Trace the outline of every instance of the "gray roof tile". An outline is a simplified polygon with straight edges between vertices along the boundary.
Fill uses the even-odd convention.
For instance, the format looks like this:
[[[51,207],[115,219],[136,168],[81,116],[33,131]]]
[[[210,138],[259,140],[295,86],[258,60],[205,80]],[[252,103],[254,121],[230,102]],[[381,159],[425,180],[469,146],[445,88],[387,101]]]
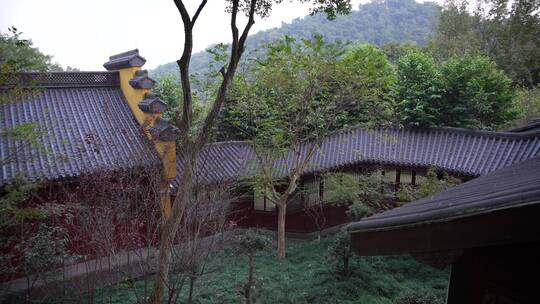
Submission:
[[[540,155],[540,132],[523,133],[489,132],[452,128],[414,129],[382,129],[368,130],[358,127],[330,134],[321,144],[304,174],[314,173],[342,168],[355,165],[370,164],[385,166],[400,166],[426,168],[432,167],[452,173],[473,177],[480,176],[521,161]],[[248,175],[248,164],[256,159],[254,152],[246,142],[223,142],[210,144],[205,147],[199,160],[201,182],[206,183],[217,182],[225,178],[236,178]],[[276,176],[285,176],[293,166],[293,154],[289,153],[285,158],[276,161]],[[177,186],[183,169],[181,151],[179,151],[178,162],[178,177],[173,186]],[[301,147],[302,155],[306,156],[309,146],[305,145]]]
[[[71,177],[104,169],[116,169],[159,164],[159,158],[150,142],[141,131],[131,112],[119,87],[110,85],[102,86],[90,81],[85,87],[84,82],[79,82],[75,85],[59,86],[54,83],[41,85],[44,89],[31,95],[25,95],[21,101],[0,104],[0,128],[3,132],[0,137],[0,158],[5,159],[15,151],[21,148],[12,161],[0,167],[0,185],[8,183],[19,174],[32,180],[47,179],[57,179]],[[40,149],[16,141],[5,133],[23,123],[33,123],[46,134],[39,139],[44,149]],[[5,90],[0,93],[6,97],[9,91]]]

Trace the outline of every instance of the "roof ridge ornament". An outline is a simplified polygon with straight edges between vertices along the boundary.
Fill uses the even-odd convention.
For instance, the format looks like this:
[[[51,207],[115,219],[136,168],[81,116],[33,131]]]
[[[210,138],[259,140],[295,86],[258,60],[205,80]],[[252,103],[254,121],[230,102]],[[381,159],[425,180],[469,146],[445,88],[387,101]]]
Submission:
[[[133,88],[138,89],[151,89],[155,84],[157,82],[148,76],[148,71],[146,70],[139,70],[135,72],[135,76],[133,78],[129,80],[129,83]]]
[[[160,99],[160,94],[151,92],[146,92],[144,98],[141,102],[139,102],[138,106],[143,112],[148,113],[162,113],[168,108],[167,103]]]
[[[176,140],[177,136],[179,133],[179,129],[169,122],[169,120],[158,117],[154,122],[154,123],[149,129],[150,134],[155,138],[159,140],[166,141],[172,141]]]
[[[108,71],[114,70],[118,70],[126,68],[137,67],[141,67],[145,64],[146,60],[145,58],[139,55],[139,49],[135,49],[129,51],[110,56],[109,61],[104,64],[105,69],[110,70]]]

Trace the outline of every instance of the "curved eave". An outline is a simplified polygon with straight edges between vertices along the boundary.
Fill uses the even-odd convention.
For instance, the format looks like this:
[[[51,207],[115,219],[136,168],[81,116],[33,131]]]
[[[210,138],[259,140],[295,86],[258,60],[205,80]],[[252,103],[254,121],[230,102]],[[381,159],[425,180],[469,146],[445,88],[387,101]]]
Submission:
[[[440,252],[510,244],[536,242],[540,241],[540,221],[537,220],[540,213],[540,204],[536,203],[495,210],[472,216],[460,217],[444,220],[423,222],[410,225],[397,226],[392,229],[376,229],[352,231],[351,236],[352,247],[356,253],[363,256],[408,254]]]
[[[361,254],[390,254],[420,252],[466,248],[529,240],[539,240],[540,222],[536,219],[540,213],[540,156],[496,171],[468,182],[459,185],[437,194],[373,216],[348,225],[347,229]]]

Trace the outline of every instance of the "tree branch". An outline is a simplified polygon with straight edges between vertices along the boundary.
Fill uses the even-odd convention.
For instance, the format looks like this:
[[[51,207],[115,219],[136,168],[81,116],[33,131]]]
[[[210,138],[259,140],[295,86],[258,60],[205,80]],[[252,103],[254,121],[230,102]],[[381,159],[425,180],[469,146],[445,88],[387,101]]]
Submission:
[[[257,0],[251,0],[248,21],[243,31],[242,36],[238,39],[238,29],[236,23],[236,19],[238,11],[238,4],[239,0],[233,0],[231,16],[231,28],[233,35],[232,47],[230,61],[224,76],[211,110],[205,120],[197,139],[197,147],[200,149],[206,142],[210,132],[218,116],[222,106],[225,101],[227,89],[230,83],[233,79],[240,59],[244,50],[245,42],[249,32],[254,22],[256,4]]]
[[[203,0],[200,4],[195,13],[193,17],[191,22],[192,26],[194,25],[200,14],[205,5],[206,5],[207,1],[208,0]]]

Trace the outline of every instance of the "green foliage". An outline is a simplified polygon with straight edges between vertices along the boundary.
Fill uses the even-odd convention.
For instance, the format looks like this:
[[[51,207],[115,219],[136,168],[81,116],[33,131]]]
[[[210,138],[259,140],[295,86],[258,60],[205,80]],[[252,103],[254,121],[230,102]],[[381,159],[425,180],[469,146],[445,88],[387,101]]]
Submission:
[[[409,53],[413,52],[417,52],[421,51],[421,47],[419,45],[412,43],[402,43],[390,42],[379,47],[384,53],[392,64],[397,64],[398,60],[403,56]]]
[[[442,65],[441,69],[445,84],[445,89],[439,125],[456,126],[468,128],[495,130],[507,122],[516,118],[518,114],[514,106],[513,100],[516,95],[510,78],[497,68],[493,62],[486,57],[465,55],[465,56],[451,58]]]
[[[360,117],[368,115],[372,117],[371,125],[381,125],[387,123],[393,119],[393,90],[396,80],[396,74],[394,68],[383,51],[374,45],[366,44],[359,44],[348,48],[339,64],[343,66],[347,72],[346,76],[354,85],[356,91],[351,98],[355,98],[358,104],[356,108],[350,109],[349,118],[346,125],[355,125],[359,120],[355,117]],[[368,119],[364,119],[359,121],[366,123]]]
[[[363,45],[348,49],[342,44],[326,44],[321,36],[317,36],[311,40],[298,41],[290,36],[268,47],[267,56],[240,78],[236,80],[229,96],[229,101],[222,113],[218,127],[220,138],[235,139],[253,139],[275,148],[281,148],[307,141],[320,138],[329,132],[350,125],[362,124],[366,126],[382,125],[388,122],[393,114],[390,102],[390,88],[394,80],[393,69],[382,52],[373,46]]]
[[[337,172],[324,175],[324,186],[325,194],[328,203],[337,204],[342,204],[349,205],[354,203],[358,201],[360,196],[360,189],[358,179],[353,175],[341,172]]]
[[[402,185],[398,192],[398,199],[403,202],[408,202],[420,199],[440,192],[456,185],[460,183],[459,179],[452,177],[446,173],[443,174],[442,178],[439,179],[437,172],[434,168],[431,168],[427,171],[426,176],[417,176],[417,186],[414,187],[410,185]]]
[[[68,257],[67,248],[68,236],[65,228],[55,226],[51,226],[44,224],[40,224],[36,233],[22,243],[22,251],[24,255],[25,271],[28,274],[39,275],[43,275],[62,264],[64,260]]]
[[[30,220],[41,219],[47,216],[49,212],[44,212],[47,210],[39,207],[25,206],[24,204],[39,188],[39,184],[29,182],[22,178],[17,178],[4,188],[4,194],[0,198],[0,228],[4,228],[22,223],[25,220]]]
[[[443,300],[430,291],[428,290],[412,290],[406,292],[398,297],[395,303],[398,304],[444,304]]]
[[[242,231],[238,234],[233,237],[232,242],[233,247],[235,252],[239,254],[245,255],[249,255],[254,254],[259,251],[269,248],[271,244],[271,238],[261,231],[254,230],[248,229],[249,230]]]
[[[28,122],[17,125],[10,129],[4,131],[0,131],[0,137],[9,137],[13,140],[19,142],[24,146],[31,146],[35,148],[40,151],[45,152],[45,147],[40,139],[48,133],[43,130],[35,123]],[[14,157],[18,150],[8,151],[5,157],[0,159],[0,165],[7,163],[12,161],[12,157]]]
[[[176,115],[182,111],[181,105],[182,99],[182,94],[180,86],[179,80],[171,74],[165,74],[156,79],[156,85],[152,88],[153,92],[160,94],[160,97],[168,106],[166,111],[163,115],[165,118],[170,120],[176,124]]]
[[[507,0],[493,0],[483,1],[478,5],[465,0],[458,1],[448,1],[441,13],[440,21],[437,30],[437,34],[431,43],[432,52],[442,60],[456,56],[462,56],[468,54],[486,54],[518,84],[531,88],[537,85],[540,81],[540,21],[540,2],[536,0],[511,1]]]
[[[346,213],[348,217],[351,221],[358,221],[365,217],[370,215],[374,213],[373,209],[371,208],[367,205],[360,202],[357,202],[350,204]]]
[[[385,87],[393,85],[395,81],[395,76],[393,67],[388,60],[384,52],[379,48],[371,44],[357,44],[348,48],[343,57],[343,64],[349,66],[360,74],[360,77],[365,79],[365,83],[363,85],[368,87],[370,89],[374,87]]]
[[[408,256],[372,257],[350,259],[351,275],[346,279],[335,275],[334,269],[329,267],[327,259],[327,249],[333,242],[333,238],[323,238],[322,240],[291,242],[288,248],[289,257],[285,260],[277,260],[273,249],[268,249],[258,252],[254,258],[258,275],[258,281],[255,288],[257,303],[261,304],[272,303],[316,304],[337,303],[345,304],[362,303],[377,303],[392,304],[402,294],[410,290],[425,290],[435,294],[438,299],[444,299],[448,282],[448,270],[440,270],[420,263]],[[238,289],[245,282],[247,257],[240,257],[232,250],[217,253],[214,260],[210,262],[208,272],[196,282],[194,303],[239,303],[242,297],[238,293]],[[135,303],[136,299],[127,283],[104,288],[92,295],[97,303]],[[184,292],[180,295],[179,303],[185,303],[188,295]],[[141,284],[137,288],[144,288]]]
[[[353,255],[354,251],[353,253],[351,246],[350,234],[345,231],[340,231],[334,238],[334,240],[328,248],[327,253],[327,258],[331,265],[332,264],[338,269],[341,274],[347,277],[350,275],[349,263],[350,259]]]
[[[439,61],[443,61],[451,57],[458,55],[473,54],[477,54],[481,52],[481,39],[478,32],[478,27],[482,17],[476,14],[472,15],[468,12],[468,2],[464,1],[445,1],[444,5],[441,11],[435,34],[430,41],[428,47],[430,51]]]
[[[182,95],[182,91],[180,85],[179,80],[169,73],[156,79],[157,83],[153,90],[153,92],[160,94],[160,98],[169,105],[167,109],[163,114],[163,117],[169,120],[176,125],[179,123],[178,118],[182,111],[182,106],[183,102]],[[207,108],[200,101],[197,94],[193,100],[193,117],[195,126],[197,127],[202,123],[202,119],[207,110]]]
[[[9,27],[9,33],[0,33],[0,73],[11,73],[35,71],[60,71],[61,67],[57,64],[51,63],[52,56],[42,54],[38,48],[34,47],[31,41],[20,38],[21,34],[15,27]]]
[[[401,115],[401,119],[405,125],[412,126],[426,126],[430,127],[439,125],[440,118],[443,114],[440,112],[444,91],[444,85],[443,78],[434,60],[428,55],[421,52],[410,52],[398,60],[398,80],[396,88],[398,113]]]
[[[540,117],[540,86],[530,90],[522,89],[517,92],[517,96],[515,100],[516,106],[519,112],[518,117],[516,120],[509,122],[507,128],[512,127],[525,125],[533,119]]]
[[[411,52],[401,58],[398,63],[397,103],[398,111],[402,116],[401,120],[408,126],[420,126],[424,127],[445,126],[493,130],[499,128],[517,117],[518,113],[514,104],[515,92],[510,79],[490,61],[487,57],[466,55],[452,58],[440,65],[436,64],[434,59],[430,55],[420,52]]]
[[[32,220],[46,218],[54,210],[43,207],[38,207],[26,206],[26,202],[40,187],[39,183],[27,181],[22,175],[14,180],[4,188],[4,193],[0,198],[0,227],[6,227],[21,223],[25,220]],[[20,152],[27,148],[33,148],[39,152],[47,152],[41,140],[47,133],[39,128],[35,123],[23,123],[9,130],[4,131],[0,131],[0,137],[8,137],[19,143],[18,147],[14,149],[9,149],[0,159],[0,167],[12,163],[18,156],[20,159]]]
[[[380,171],[376,171],[359,175],[355,175],[339,172],[326,174],[324,180],[327,199],[329,203],[340,205],[348,206],[347,215],[351,221],[357,221],[376,212],[384,210],[382,203],[384,199],[383,184]]]

